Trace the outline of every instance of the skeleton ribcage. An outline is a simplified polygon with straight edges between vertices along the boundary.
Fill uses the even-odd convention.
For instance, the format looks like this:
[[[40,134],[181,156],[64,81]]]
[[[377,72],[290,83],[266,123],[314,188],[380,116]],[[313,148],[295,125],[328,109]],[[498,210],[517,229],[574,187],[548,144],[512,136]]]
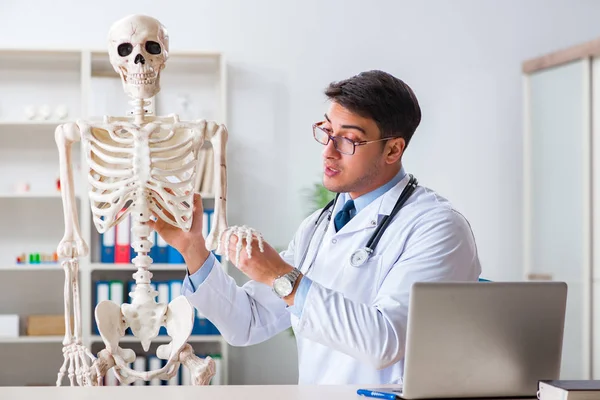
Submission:
[[[197,171],[199,150],[203,142],[202,133],[197,125],[180,123],[173,125],[148,124],[141,128],[128,123],[120,122],[94,126],[89,129],[82,129],[82,139],[89,169],[88,176],[90,204],[94,223],[98,232],[103,233],[113,226],[120,223],[132,210],[142,211],[142,202],[156,215],[170,224],[186,230],[190,229],[195,179]]]

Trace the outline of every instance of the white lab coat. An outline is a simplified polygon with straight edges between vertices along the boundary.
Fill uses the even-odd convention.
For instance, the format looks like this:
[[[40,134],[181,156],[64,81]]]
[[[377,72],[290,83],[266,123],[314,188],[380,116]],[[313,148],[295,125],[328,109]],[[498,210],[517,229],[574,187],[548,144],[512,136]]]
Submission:
[[[407,174],[398,184],[358,213],[340,232],[335,232],[332,219],[319,247],[319,240],[326,225],[326,219],[318,228],[303,265],[298,265],[308,244],[319,210],[302,222],[287,250],[280,254],[289,264],[297,267],[312,280],[300,319],[292,314],[285,303],[274,294],[270,286],[251,281],[239,288],[217,263],[203,283],[193,292],[184,293],[191,303],[204,315],[216,325],[227,342],[235,346],[251,345],[267,340],[292,325],[297,340],[299,367],[299,384],[382,384],[402,382],[405,339],[410,288],[415,281],[477,281],[481,271],[474,239],[469,224],[446,200],[430,190],[419,186],[383,234],[375,252],[360,269],[349,265],[349,257],[353,251],[365,245],[383,215],[389,214],[409,178]],[[318,249],[314,265],[307,269]],[[337,204],[333,216],[344,205]]]

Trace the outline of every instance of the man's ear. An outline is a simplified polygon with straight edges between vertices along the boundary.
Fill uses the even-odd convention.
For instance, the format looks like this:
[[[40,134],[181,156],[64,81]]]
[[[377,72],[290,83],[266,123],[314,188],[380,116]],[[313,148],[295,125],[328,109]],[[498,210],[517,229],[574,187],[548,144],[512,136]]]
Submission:
[[[393,139],[388,140],[386,147],[386,162],[389,164],[393,164],[399,162],[404,152],[406,145],[406,141],[402,138],[398,137]]]

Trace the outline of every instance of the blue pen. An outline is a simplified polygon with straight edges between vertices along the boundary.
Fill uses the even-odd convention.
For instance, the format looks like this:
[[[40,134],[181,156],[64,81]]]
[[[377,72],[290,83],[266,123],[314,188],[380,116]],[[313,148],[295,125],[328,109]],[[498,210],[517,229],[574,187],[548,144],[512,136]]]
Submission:
[[[396,400],[400,398],[397,394],[390,392],[386,391],[386,392],[374,390],[364,389],[358,389],[357,392],[358,395],[369,397],[384,399],[392,400]]]

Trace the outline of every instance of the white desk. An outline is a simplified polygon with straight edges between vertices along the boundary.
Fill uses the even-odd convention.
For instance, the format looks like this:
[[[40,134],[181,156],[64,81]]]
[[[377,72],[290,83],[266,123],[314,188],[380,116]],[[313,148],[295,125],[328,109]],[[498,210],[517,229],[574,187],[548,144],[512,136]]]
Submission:
[[[262,385],[252,386],[248,385],[236,386],[230,385],[228,386],[139,386],[109,387],[0,387],[0,399],[5,400],[21,399],[26,400],[139,400],[216,400],[220,399],[233,400],[338,400],[359,399],[366,400],[371,398],[356,395],[357,386],[328,386]]]

